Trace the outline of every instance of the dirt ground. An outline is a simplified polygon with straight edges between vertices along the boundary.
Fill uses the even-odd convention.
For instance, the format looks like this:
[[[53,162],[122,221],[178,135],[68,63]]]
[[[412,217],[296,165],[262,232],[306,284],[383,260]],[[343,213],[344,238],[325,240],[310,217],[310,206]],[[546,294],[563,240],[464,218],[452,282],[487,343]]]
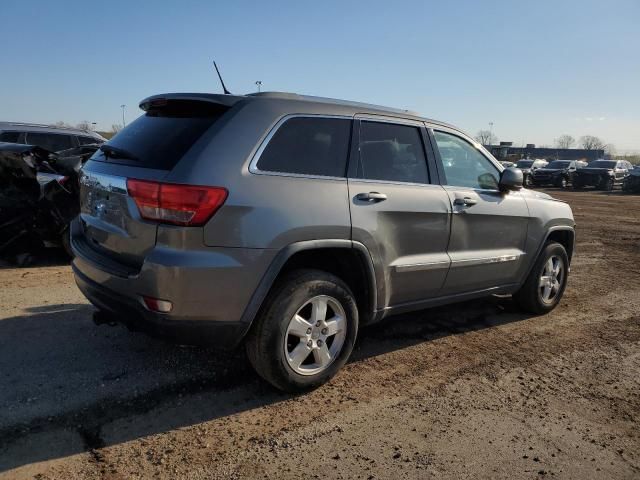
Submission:
[[[68,265],[0,269],[0,478],[79,479],[179,478],[200,479],[268,478],[280,479],[309,478],[379,479],[414,478],[612,478],[640,478],[640,197],[617,193],[549,191],[572,204],[577,223],[578,242],[567,291],[559,307],[549,315],[537,317],[520,314],[508,298],[493,298],[396,317],[362,331],[352,360],[331,383],[309,394],[294,396],[278,393],[256,377],[241,353],[224,356],[210,350],[172,346],[117,327],[93,326],[90,307],[74,285]]]

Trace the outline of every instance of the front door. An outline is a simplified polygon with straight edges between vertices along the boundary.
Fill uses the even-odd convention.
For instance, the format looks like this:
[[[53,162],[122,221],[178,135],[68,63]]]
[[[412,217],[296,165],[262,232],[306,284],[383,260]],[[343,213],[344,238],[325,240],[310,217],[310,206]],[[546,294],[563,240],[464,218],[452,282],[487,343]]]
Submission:
[[[450,262],[446,251],[449,235],[451,210],[448,195],[442,186],[432,183],[428,164],[435,166],[434,159],[428,157],[426,129],[419,123],[389,120],[357,120],[348,178],[353,240],[365,245],[371,253],[378,278],[378,308],[396,306],[426,299],[438,295],[444,283]]]
[[[441,169],[441,180],[448,195],[452,207],[451,234],[447,252],[451,259],[451,267],[441,294],[463,293],[516,283],[525,257],[525,246],[529,216],[525,198],[518,192],[499,192],[498,187],[500,169],[495,161],[489,158],[474,141],[454,130],[436,128],[433,132]]]

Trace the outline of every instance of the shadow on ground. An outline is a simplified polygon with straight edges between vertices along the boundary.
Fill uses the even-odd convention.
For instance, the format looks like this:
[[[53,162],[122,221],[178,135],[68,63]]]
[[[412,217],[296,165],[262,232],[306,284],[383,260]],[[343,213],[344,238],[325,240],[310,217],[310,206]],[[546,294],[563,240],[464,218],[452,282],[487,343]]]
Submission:
[[[31,308],[28,314],[0,320],[0,338],[4,341],[0,353],[0,451],[0,472],[24,465],[98,449],[102,447],[223,417],[288,399],[290,395],[278,392],[257,378],[241,351],[225,355],[205,348],[180,347],[128,331],[123,327],[94,326],[91,320],[92,307],[82,304]],[[492,327],[529,318],[516,311],[510,299],[495,297],[388,318],[379,324],[362,329],[351,363],[438,338]],[[127,422],[126,418],[147,413],[152,410],[164,411],[148,422]]]
[[[5,268],[31,268],[51,266],[62,266],[70,264],[70,259],[66,252],[61,248],[46,248],[42,248],[34,249],[28,252],[3,252],[0,256],[0,269]]]

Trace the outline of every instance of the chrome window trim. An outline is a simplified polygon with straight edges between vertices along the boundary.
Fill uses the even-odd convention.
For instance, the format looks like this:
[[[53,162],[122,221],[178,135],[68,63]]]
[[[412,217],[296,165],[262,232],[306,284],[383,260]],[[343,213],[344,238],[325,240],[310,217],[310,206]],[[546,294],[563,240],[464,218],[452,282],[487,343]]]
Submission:
[[[282,176],[287,177],[311,179],[335,180],[344,181],[348,180],[346,175],[341,177],[320,175],[295,173],[264,170],[259,169],[257,165],[261,156],[273,137],[286,121],[293,118],[313,118],[353,120],[353,116],[341,115],[311,114],[287,114],[279,119],[264,138],[255,152],[249,165],[249,172],[253,174],[260,175]],[[348,162],[349,151],[346,152]]]
[[[398,124],[404,126],[414,126],[420,128],[424,126],[424,122],[417,120],[409,119],[401,117],[397,117],[385,115],[380,115],[365,113],[355,114],[354,118],[361,121],[367,121],[381,123],[387,123]]]

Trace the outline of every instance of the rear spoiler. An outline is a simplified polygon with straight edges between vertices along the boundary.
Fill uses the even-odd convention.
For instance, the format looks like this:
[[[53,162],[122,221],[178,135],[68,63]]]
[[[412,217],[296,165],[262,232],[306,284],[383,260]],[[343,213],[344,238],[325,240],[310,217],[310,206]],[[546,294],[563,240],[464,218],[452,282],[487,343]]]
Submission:
[[[237,103],[247,98],[240,95],[218,94],[184,93],[168,93],[166,94],[161,94],[148,97],[141,101],[139,105],[140,109],[146,111],[150,108],[156,106],[161,106],[172,100],[197,101],[211,103],[230,108]]]

